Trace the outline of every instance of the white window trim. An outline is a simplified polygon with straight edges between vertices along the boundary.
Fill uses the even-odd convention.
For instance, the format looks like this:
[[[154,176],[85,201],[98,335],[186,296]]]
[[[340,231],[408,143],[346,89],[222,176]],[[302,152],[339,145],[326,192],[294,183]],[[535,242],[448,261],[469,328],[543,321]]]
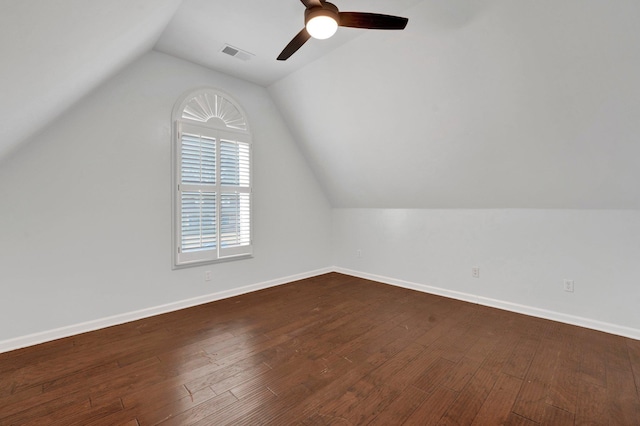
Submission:
[[[207,88],[199,88],[183,95],[175,105],[172,116],[173,131],[172,136],[172,257],[174,269],[233,260],[245,259],[253,257],[253,198],[252,194],[253,176],[253,164],[252,139],[245,113],[234,99],[224,92],[217,89]],[[212,186],[216,192],[216,210],[218,231],[216,237],[216,249],[204,250],[199,252],[181,253],[180,247],[182,239],[181,216],[181,196],[180,185],[186,185],[181,183],[181,138],[183,130],[187,130],[191,133],[198,132],[216,139],[216,168],[218,176],[220,169],[220,141],[225,139],[233,141],[247,143],[249,147],[249,168],[250,180],[249,187],[226,186],[221,184],[220,179],[216,179],[216,185]],[[249,245],[221,249],[220,220],[220,195],[225,192],[231,192],[250,193],[250,241]],[[204,94],[211,99],[215,96],[219,99],[223,98],[226,103],[227,110],[231,109],[233,114],[216,113],[217,105],[208,109],[206,104],[203,112],[194,119],[184,111],[194,104],[193,100],[199,96],[201,100]],[[231,115],[228,123],[224,120]]]

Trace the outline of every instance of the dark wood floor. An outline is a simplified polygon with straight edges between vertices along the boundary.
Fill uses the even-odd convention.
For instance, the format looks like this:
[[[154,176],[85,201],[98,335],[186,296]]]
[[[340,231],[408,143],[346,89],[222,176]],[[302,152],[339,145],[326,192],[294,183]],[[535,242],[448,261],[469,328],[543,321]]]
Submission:
[[[640,425],[640,341],[434,296],[333,273],[282,286],[0,355],[0,425],[189,425],[262,424],[347,425],[366,424],[389,425],[409,424],[478,425],[554,425],[597,424]]]

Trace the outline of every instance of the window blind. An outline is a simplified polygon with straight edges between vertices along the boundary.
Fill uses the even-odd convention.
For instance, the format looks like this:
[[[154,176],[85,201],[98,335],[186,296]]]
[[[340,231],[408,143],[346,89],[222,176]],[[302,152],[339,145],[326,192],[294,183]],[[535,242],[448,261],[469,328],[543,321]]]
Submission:
[[[249,144],[241,142],[222,140],[220,144],[220,152],[221,185],[232,185],[244,187],[249,187],[250,183]]]
[[[216,180],[216,146],[215,139],[205,137],[197,135],[183,134],[181,142],[181,179],[182,183],[204,183],[215,184]]]
[[[177,264],[197,263],[230,257],[251,254],[251,148],[249,143],[241,140],[243,135],[236,135],[219,130],[187,124],[183,124],[179,127],[178,144],[179,163],[178,208],[179,215],[178,234]]]
[[[181,211],[181,244],[183,252],[211,248],[215,248],[217,243],[216,197],[216,193],[188,192],[182,192],[181,201],[182,206]]]
[[[250,198],[248,193],[223,193],[221,195],[221,210],[220,243],[222,248],[246,245],[250,244]]]

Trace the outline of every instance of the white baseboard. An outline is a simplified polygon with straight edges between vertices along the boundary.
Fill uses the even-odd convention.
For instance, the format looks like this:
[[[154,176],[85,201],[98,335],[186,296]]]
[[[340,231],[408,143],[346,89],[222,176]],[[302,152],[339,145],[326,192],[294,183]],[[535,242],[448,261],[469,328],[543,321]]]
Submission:
[[[637,329],[619,325],[571,315],[515,303],[488,298],[467,293],[454,291],[383,276],[362,272],[334,266],[333,270],[340,273],[383,283],[409,289],[473,303],[536,317],[583,327],[604,332],[634,339],[640,341],[640,329]]]
[[[599,321],[505,301],[498,300],[407,281],[339,267],[329,267],[280,278],[219,292],[117,315],[32,334],[11,339],[0,341],[0,353],[6,352],[50,341],[158,315],[207,303],[320,275],[331,272],[335,272],[409,289],[505,310],[597,330],[630,338],[640,340],[640,330],[624,326]]]
[[[6,340],[0,342],[0,353],[6,352],[91,331],[100,329],[183,309],[264,289],[332,272],[333,268],[329,267],[280,278],[219,292],[148,308],[63,327]]]

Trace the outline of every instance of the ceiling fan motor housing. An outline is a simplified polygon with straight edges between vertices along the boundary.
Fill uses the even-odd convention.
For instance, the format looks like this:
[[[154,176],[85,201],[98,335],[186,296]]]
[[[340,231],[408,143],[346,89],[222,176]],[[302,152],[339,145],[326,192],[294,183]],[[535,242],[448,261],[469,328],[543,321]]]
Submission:
[[[319,16],[326,16],[330,17],[334,19],[336,23],[340,23],[339,15],[339,11],[337,7],[333,4],[328,2],[323,2],[321,6],[312,7],[305,10],[305,25],[313,18]]]

